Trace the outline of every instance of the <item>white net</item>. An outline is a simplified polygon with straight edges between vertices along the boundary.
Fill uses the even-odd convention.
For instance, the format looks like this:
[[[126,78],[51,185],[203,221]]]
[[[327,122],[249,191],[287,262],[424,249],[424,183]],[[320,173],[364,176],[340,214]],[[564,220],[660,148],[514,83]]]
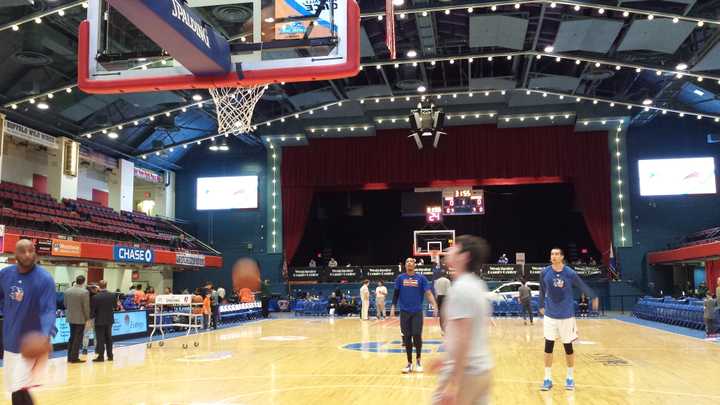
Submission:
[[[251,123],[254,109],[267,88],[266,84],[252,87],[228,87],[210,88],[209,91],[214,100],[216,108],[218,123],[218,135],[237,135],[245,133],[250,133],[253,129]]]

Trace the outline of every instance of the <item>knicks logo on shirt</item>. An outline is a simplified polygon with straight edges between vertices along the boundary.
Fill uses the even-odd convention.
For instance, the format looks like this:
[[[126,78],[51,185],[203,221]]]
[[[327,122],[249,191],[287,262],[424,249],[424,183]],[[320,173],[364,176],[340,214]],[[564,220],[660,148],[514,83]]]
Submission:
[[[10,299],[20,302],[23,300],[24,294],[24,290],[20,287],[16,286],[12,286],[9,295]]]
[[[553,286],[557,288],[563,288],[564,286],[564,280],[561,278],[554,278],[553,281]]]
[[[417,279],[412,279],[408,278],[403,280],[403,286],[406,287],[415,287],[415,288],[419,287],[419,284]]]

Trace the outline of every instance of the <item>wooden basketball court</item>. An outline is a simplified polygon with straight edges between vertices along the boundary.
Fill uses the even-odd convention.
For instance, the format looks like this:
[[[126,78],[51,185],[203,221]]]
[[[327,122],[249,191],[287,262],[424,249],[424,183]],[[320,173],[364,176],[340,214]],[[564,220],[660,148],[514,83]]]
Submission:
[[[405,357],[399,344],[399,326],[397,320],[363,322],[357,319],[300,318],[262,321],[200,335],[200,348],[183,350],[181,346],[194,340],[185,338],[169,339],[164,346],[147,349],[144,344],[116,348],[115,362],[68,365],[63,358],[50,361],[50,384],[34,393],[41,405],[128,404],[427,404],[437,378],[429,374],[402,375]],[[562,388],[565,372],[562,348],[556,350],[555,389],[544,394],[538,390],[542,377],[542,325],[524,326],[518,319],[498,319],[491,335],[495,363],[493,401],[497,404],[623,404],[628,403],[677,404],[720,404],[720,344],[610,319],[578,321],[581,337],[577,345],[576,392],[567,392]],[[425,363],[438,356],[440,333],[435,320],[426,321]]]

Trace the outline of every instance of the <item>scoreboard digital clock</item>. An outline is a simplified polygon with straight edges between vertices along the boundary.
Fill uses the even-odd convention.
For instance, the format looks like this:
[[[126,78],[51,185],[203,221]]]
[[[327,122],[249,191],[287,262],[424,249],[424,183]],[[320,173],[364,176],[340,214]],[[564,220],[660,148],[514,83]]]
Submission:
[[[428,206],[426,209],[426,222],[429,223],[438,223],[442,222],[442,214],[443,210],[441,206]]]
[[[484,204],[484,195],[483,190],[475,190],[471,188],[454,188],[443,190],[442,211],[443,215],[481,215],[485,213]]]

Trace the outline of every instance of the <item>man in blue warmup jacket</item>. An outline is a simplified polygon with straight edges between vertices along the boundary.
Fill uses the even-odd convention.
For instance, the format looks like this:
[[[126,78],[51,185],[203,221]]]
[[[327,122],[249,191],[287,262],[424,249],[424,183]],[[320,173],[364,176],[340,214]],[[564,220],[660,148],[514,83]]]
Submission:
[[[422,373],[423,369],[421,361],[423,321],[423,297],[427,298],[433,308],[435,317],[437,314],[437,304],[432,293],[431,284],[424,275],[415,273],[415,259],[409,257],[405,263],[406,273],[399,275],[395,282],[394,292],[390,316],[395,317],[395,308],[398,304],[400,311],[400,323],[402,336],[407,358],[407,365],[401,372],[406,373],[414,372]],[[416,367],[412,363],[412,351],[414,345],[416,352]]]
[[[4,315],[3,334],[4,356],[3,363],[5,388],[11,393],[13,405],[32,405],[33,401],[28,389],[38,386],[38,382],[44,373],[47,358],[32,359],[21,356],[21,346],[23,338],[29,333],[36,332],[46,336],[48,340],[55,335],[56,295],[54,280],[46,270],[36,264],[37,257],[33,243],[25,238],[16,243],[15,254],[17,263],[0,271],[0,310]]]
[[[593,310],[597,312],[598,304],[598,299],[595,293],[582,281],[574,270],[564,264],[564,254],[562,249],[556,247],[551,250],[551,266],[546,267],[541,274],[540,280],[539,311],[540,315],[544,315],[543,323],[544,327],[545,349],[544,361],[545,365],[545,375],[541,390],[546,391],[553,387],[551,371],[552,367],[554,342],[559,339],[563,343],[566,355],[567,373],[565,388],[573,391],[575,387],[573,372],[575,358],[572,343],[578,338],[574,306],[574,291],[573,286],[580,288],[586,295],[593,298]]]

